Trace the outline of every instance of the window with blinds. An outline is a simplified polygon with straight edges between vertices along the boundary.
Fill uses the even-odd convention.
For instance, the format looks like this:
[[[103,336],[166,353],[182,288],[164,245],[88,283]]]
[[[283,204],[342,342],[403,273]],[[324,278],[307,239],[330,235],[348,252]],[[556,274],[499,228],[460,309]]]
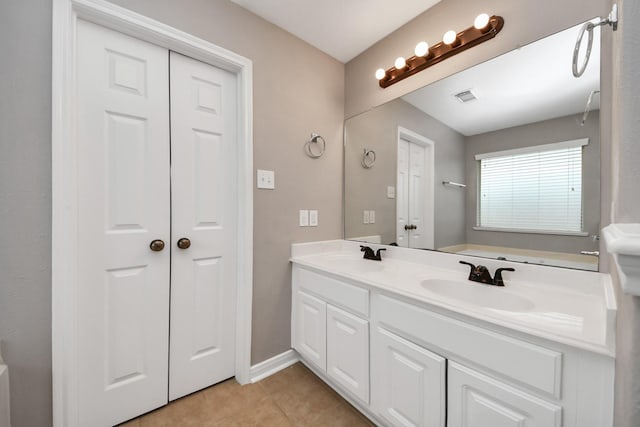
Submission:
[[[477,221],[478,228],[501,229],[508,231],[521,231],[559,233],[581,233],[583,220],[582,205],[582,147],[588,144],[588,138],[511,150],[476,155],[476,159],[479,163],[479,187]]]

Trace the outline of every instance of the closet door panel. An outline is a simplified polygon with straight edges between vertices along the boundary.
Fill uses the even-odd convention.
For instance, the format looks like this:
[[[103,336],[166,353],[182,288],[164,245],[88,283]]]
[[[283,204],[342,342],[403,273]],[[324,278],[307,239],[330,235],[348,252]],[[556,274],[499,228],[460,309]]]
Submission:
[[[113,425],[166,404],[169,318],[169,247],[157,252],[150,249],[151,240],[159,239],[168,244],[170,236],[169,164],[168,51],[141,41],[84,21],[78,21],[77,86],[78,201],[78,310],[78,391],[79,425],[103,426]]]
[[[171,319],[170,377],[169,398],[175,399],[233,376],[235,371],[235,314],[237,261],[236,256],[237,211],[236,142],[236,76],[230,73],[181,55],[170,52],[171,105],[172,219]],[[190,245],[180,244],[180,239],[188,239]]]

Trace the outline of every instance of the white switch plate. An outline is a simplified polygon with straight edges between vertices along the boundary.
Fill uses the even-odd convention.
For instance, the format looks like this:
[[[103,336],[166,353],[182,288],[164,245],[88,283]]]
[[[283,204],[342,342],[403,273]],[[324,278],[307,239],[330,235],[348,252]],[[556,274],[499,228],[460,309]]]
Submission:
[[[363,223],[365,224],[369,224],[369,211],[365,210],[364,212],[363,210]]]
[[[309,225],[312,226],[318,226],[318,211],[316,210],[310,210],[309,213]]]
[[[275,175],[274,171],[262,170],[257,170],[257,188],[262,189],[275,189]]]
[[[387,186],[387,198],[391,199],[395,198],[395,187],[393,186]]]
[[[376,211],[373,210],[369,211],[369,222],[370,224],[374,224],[375,222],[375,212]]]
[[[309,226],[309,211],[307,210],[300,210],[299,213],[299,226],[304,227]]]

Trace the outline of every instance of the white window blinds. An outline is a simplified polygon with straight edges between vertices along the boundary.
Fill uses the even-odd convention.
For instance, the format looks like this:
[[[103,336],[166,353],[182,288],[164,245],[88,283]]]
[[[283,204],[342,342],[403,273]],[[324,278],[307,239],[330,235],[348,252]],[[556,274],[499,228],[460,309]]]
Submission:
[[[582,232],[582,147],[588,144],[588,138],[558,143],[477,155],[475,159],[479,161],[479,191],[477,215],[477,225],[482,228],[496,228],[517,231],[560,232],[577,233]]]

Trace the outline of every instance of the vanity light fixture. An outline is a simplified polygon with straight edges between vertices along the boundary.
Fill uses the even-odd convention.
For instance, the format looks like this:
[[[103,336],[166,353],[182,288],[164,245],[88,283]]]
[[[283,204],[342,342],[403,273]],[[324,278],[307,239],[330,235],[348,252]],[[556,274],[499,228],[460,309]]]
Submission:
[[[385,70],[381,68],[376,71],[375,75],[379,82],[380,87],[385,88],[463,51],[493,38],[501,31],[504,25],[504,18],[495,15],[490,17],[483,12],[475,18],[474,25],[456,34],[454,30],[448,31],[444,34],[442,41],[430,47],[426,42],[421,42],[416,45],[414,55],[406,60],[402,57],[397,58],[393,67]]]

